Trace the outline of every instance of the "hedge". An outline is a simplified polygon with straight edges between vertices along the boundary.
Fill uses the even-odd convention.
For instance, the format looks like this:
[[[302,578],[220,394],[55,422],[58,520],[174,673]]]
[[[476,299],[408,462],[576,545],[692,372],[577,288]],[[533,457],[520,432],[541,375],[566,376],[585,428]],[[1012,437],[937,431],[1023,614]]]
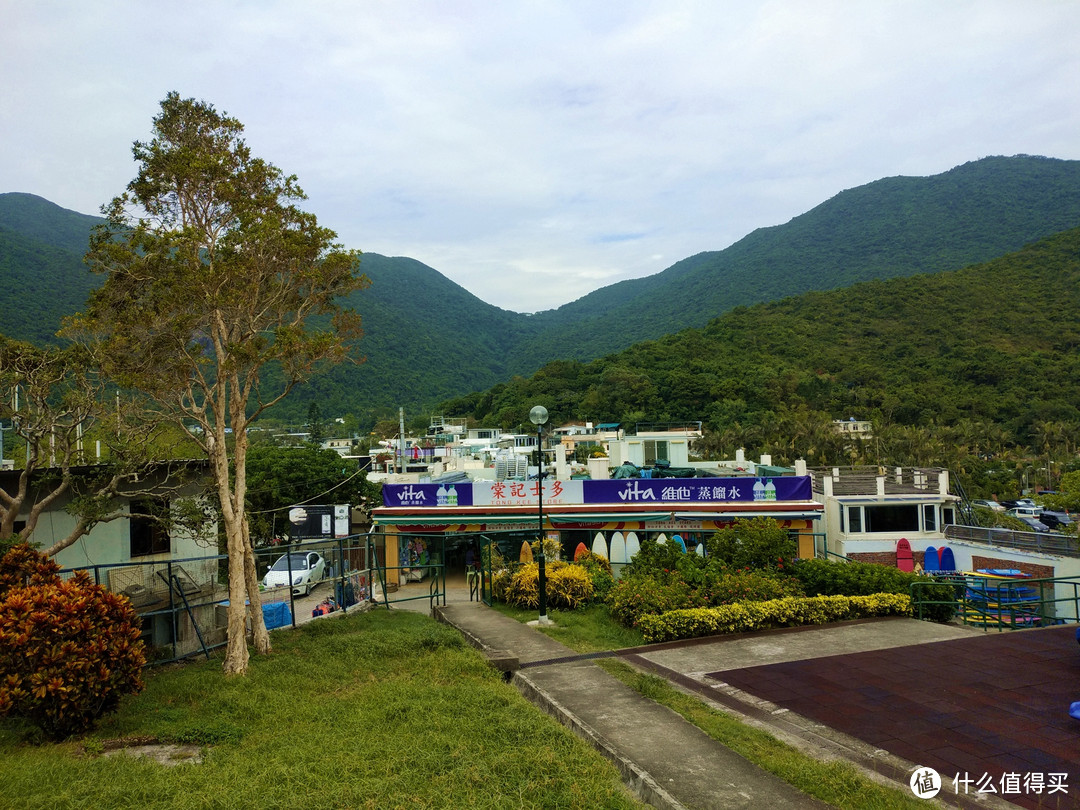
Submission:
[[[826,623],[840,620],[889,615],[911,616],[912,612],[910,596],[901,594],[882,593],[866,596],[843,596],[791,597],[760,602],[743,602],[711,608],[686,609],[669,611],[659,615],[642,615],[636,625],[649,643],[691,638],[719,634],[745,632],[779,627]]]

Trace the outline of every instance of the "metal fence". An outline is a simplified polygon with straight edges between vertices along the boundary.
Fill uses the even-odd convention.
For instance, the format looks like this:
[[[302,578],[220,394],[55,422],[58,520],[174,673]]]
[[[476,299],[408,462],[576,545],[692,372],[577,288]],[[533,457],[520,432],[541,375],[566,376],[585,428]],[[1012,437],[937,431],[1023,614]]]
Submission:
[[[1076,557],[1080,555],[1080,544],[1076,537],[1048,532],[1033,532],[1017,531],[1001,528],[989,528],[955,525],[950,524],[944,527],[944,533],[947,539],[1009,548],[1013,548],[1050,554]]]
[[[209,555],[201,557],[131,562],[66,569],[60,575],[69,577],[76,570],[87,570],[94,582],[128,598],[139,618],[149,664],[168,663],[201,654],[209,657],[211,650],[225,645],[229,599],[227,555]],[[314,541],[256,549],[256,572],[260,582],[260,606],[268,629],[293,625],[318,615],[351,609],[373,599],[375,547],[369,534],[330,540]],[[308,563],[310,554],[318,555],[313,569]],[[273,567],[278,569],[273,577],[266,576]]]

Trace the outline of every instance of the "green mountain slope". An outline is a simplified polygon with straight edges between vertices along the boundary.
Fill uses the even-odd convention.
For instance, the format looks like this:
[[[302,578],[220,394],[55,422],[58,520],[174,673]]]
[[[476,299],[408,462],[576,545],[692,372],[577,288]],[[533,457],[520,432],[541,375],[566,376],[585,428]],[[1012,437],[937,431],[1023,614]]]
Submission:
[[[562,361],[546,366],[528,380],[521,379],[446,404],[442,411],[450,416],[470,416],[488,423],[517,425],[532,404],[545,404],[555,419],[682,421],[704,419],[709,428],[720,432],[734,423],[765,425],[780,412],[804,409],[910,425],[946,425],[968,420],[997,424],[1023,436],[1039,421],[1080,422],[1080,227],[1053,236],[991,262],[951,272],[861,283],[845,289],[814,293],[730,311],[701,329],[690,329],[590,363]]]
[[[309,401],[319,401],[324,414],[355,413],[403,405],[415,410],[470,391],[481,391],[558,359],[586,361],[690,327],[700,327],[730,309],[816,290],[841,288],[860,281],[955,269],[999,256],[1049,234],[1080,225],[1080,162],[1017,155],[982,159],[933,177],[893,177],[843,192],[784,225],[757,230],[725,250],[688,257],[654,276],[608,286],[558,309],[529,316],[492,307],[431,268],[413,260],[364,254],[361,267],[374,283],[350,302],[364,317],[366,336],[357,349],[368,362],[335,368],[306,385],[276,411],[283,418],[302,418]],[[46,342],[65,316],[80,310],[89,290],[100,281],[80,263],[89,230],[99,219],[69,211],[29,194],[0,194],[0,278],[6,293],[0,297],[0,330],[10,336]]]
[[[17,193],[0,194],[0,277],[3,293],[0,297],[0,329],[7,335],[39,343],[51,342],[62,318],[81,309],[89,292],[101,281],[93,277],[82,262],[91,229],[100,219],[69,211],[34,195]]]
[[[780,299],[812,290],[834,289],[876,278],[889,278],[949,270],[992,259],[1045,236],[1080,225],[1080,162],[1017,155],[985,158],[932,177],[891,177],[845,191],[783,225],[757,230],[724,251],[703,253],[683,260],[657,275],[604,288],[557,310],[536,315],[543,329],[535,344],[523,348],[529,358],[539,357],[538,345],[548,346],[554,357],[589,359],[640,341],[705,323],[733,307]]]

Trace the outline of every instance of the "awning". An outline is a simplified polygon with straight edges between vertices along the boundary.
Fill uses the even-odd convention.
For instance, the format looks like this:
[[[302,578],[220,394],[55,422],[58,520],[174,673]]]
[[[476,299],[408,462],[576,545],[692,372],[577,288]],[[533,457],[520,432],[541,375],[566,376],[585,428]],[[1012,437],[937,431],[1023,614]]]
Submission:
[[[729,520],[759,517],[767,517],[779,520],[812,520],[820,518],[823,513],[819,510],[813,511],[787,511],[783,512],[769,511],[710,512],[674,512],[674,518],[678,520]]]
[[[631,522],[666,521],[672,518],[672,512],[604,512],[602,513],[587,513],[547,514],[546,518],[554,525],[603,523],[610,522]]]

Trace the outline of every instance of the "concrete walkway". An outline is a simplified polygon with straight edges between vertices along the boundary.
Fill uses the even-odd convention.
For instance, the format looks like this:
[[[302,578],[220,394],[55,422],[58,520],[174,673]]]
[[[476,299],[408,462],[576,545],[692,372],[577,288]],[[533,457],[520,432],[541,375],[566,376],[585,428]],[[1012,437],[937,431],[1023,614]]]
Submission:
[[[453,603],[437,609],[438,618],[458,628],[473,644],[503,659],[516,657],[519,668],[513,673],[513,682],[533,702],[584,737],[616,764],[630,788],[646,802],[661,808],[744,808],[789,807],[809,808],[826,806],[724,747],[672,711],[641,695],[558,641],[478,603]]]
[[[929,805],[989,808],[1080,808],[1080,723],[1067,716],[1069,694],[1080,700],[1080,653],[1073,638],[1075,627],[995,633],[898,617],[676,642],[582,656],[544,634],[478,603],[456,602],[437,609],[437,617],[453,625],[501,667],[513,671],[513,683],[536,704],[579,733],[617,764],[627,784],[645,801],[663,808],[796,807],[824,806],[717,743],[676,714],[622,684],[593,663],[596,658],[616,656],[639,669],[664,677],[674,686],[818,758],[850,761],[867,777],[906,792],[916,767],[934,766],[942,777],[942,791]],[[1051,774],[1064,772],[1065,791],[1034,793],[1026,788],[1001,789],[1006,772],[1051,781]],[[954,772],[976,780],[988,773],[999,786],[996,793],[978,790],[974,781],[961,796],[953,787]]]

